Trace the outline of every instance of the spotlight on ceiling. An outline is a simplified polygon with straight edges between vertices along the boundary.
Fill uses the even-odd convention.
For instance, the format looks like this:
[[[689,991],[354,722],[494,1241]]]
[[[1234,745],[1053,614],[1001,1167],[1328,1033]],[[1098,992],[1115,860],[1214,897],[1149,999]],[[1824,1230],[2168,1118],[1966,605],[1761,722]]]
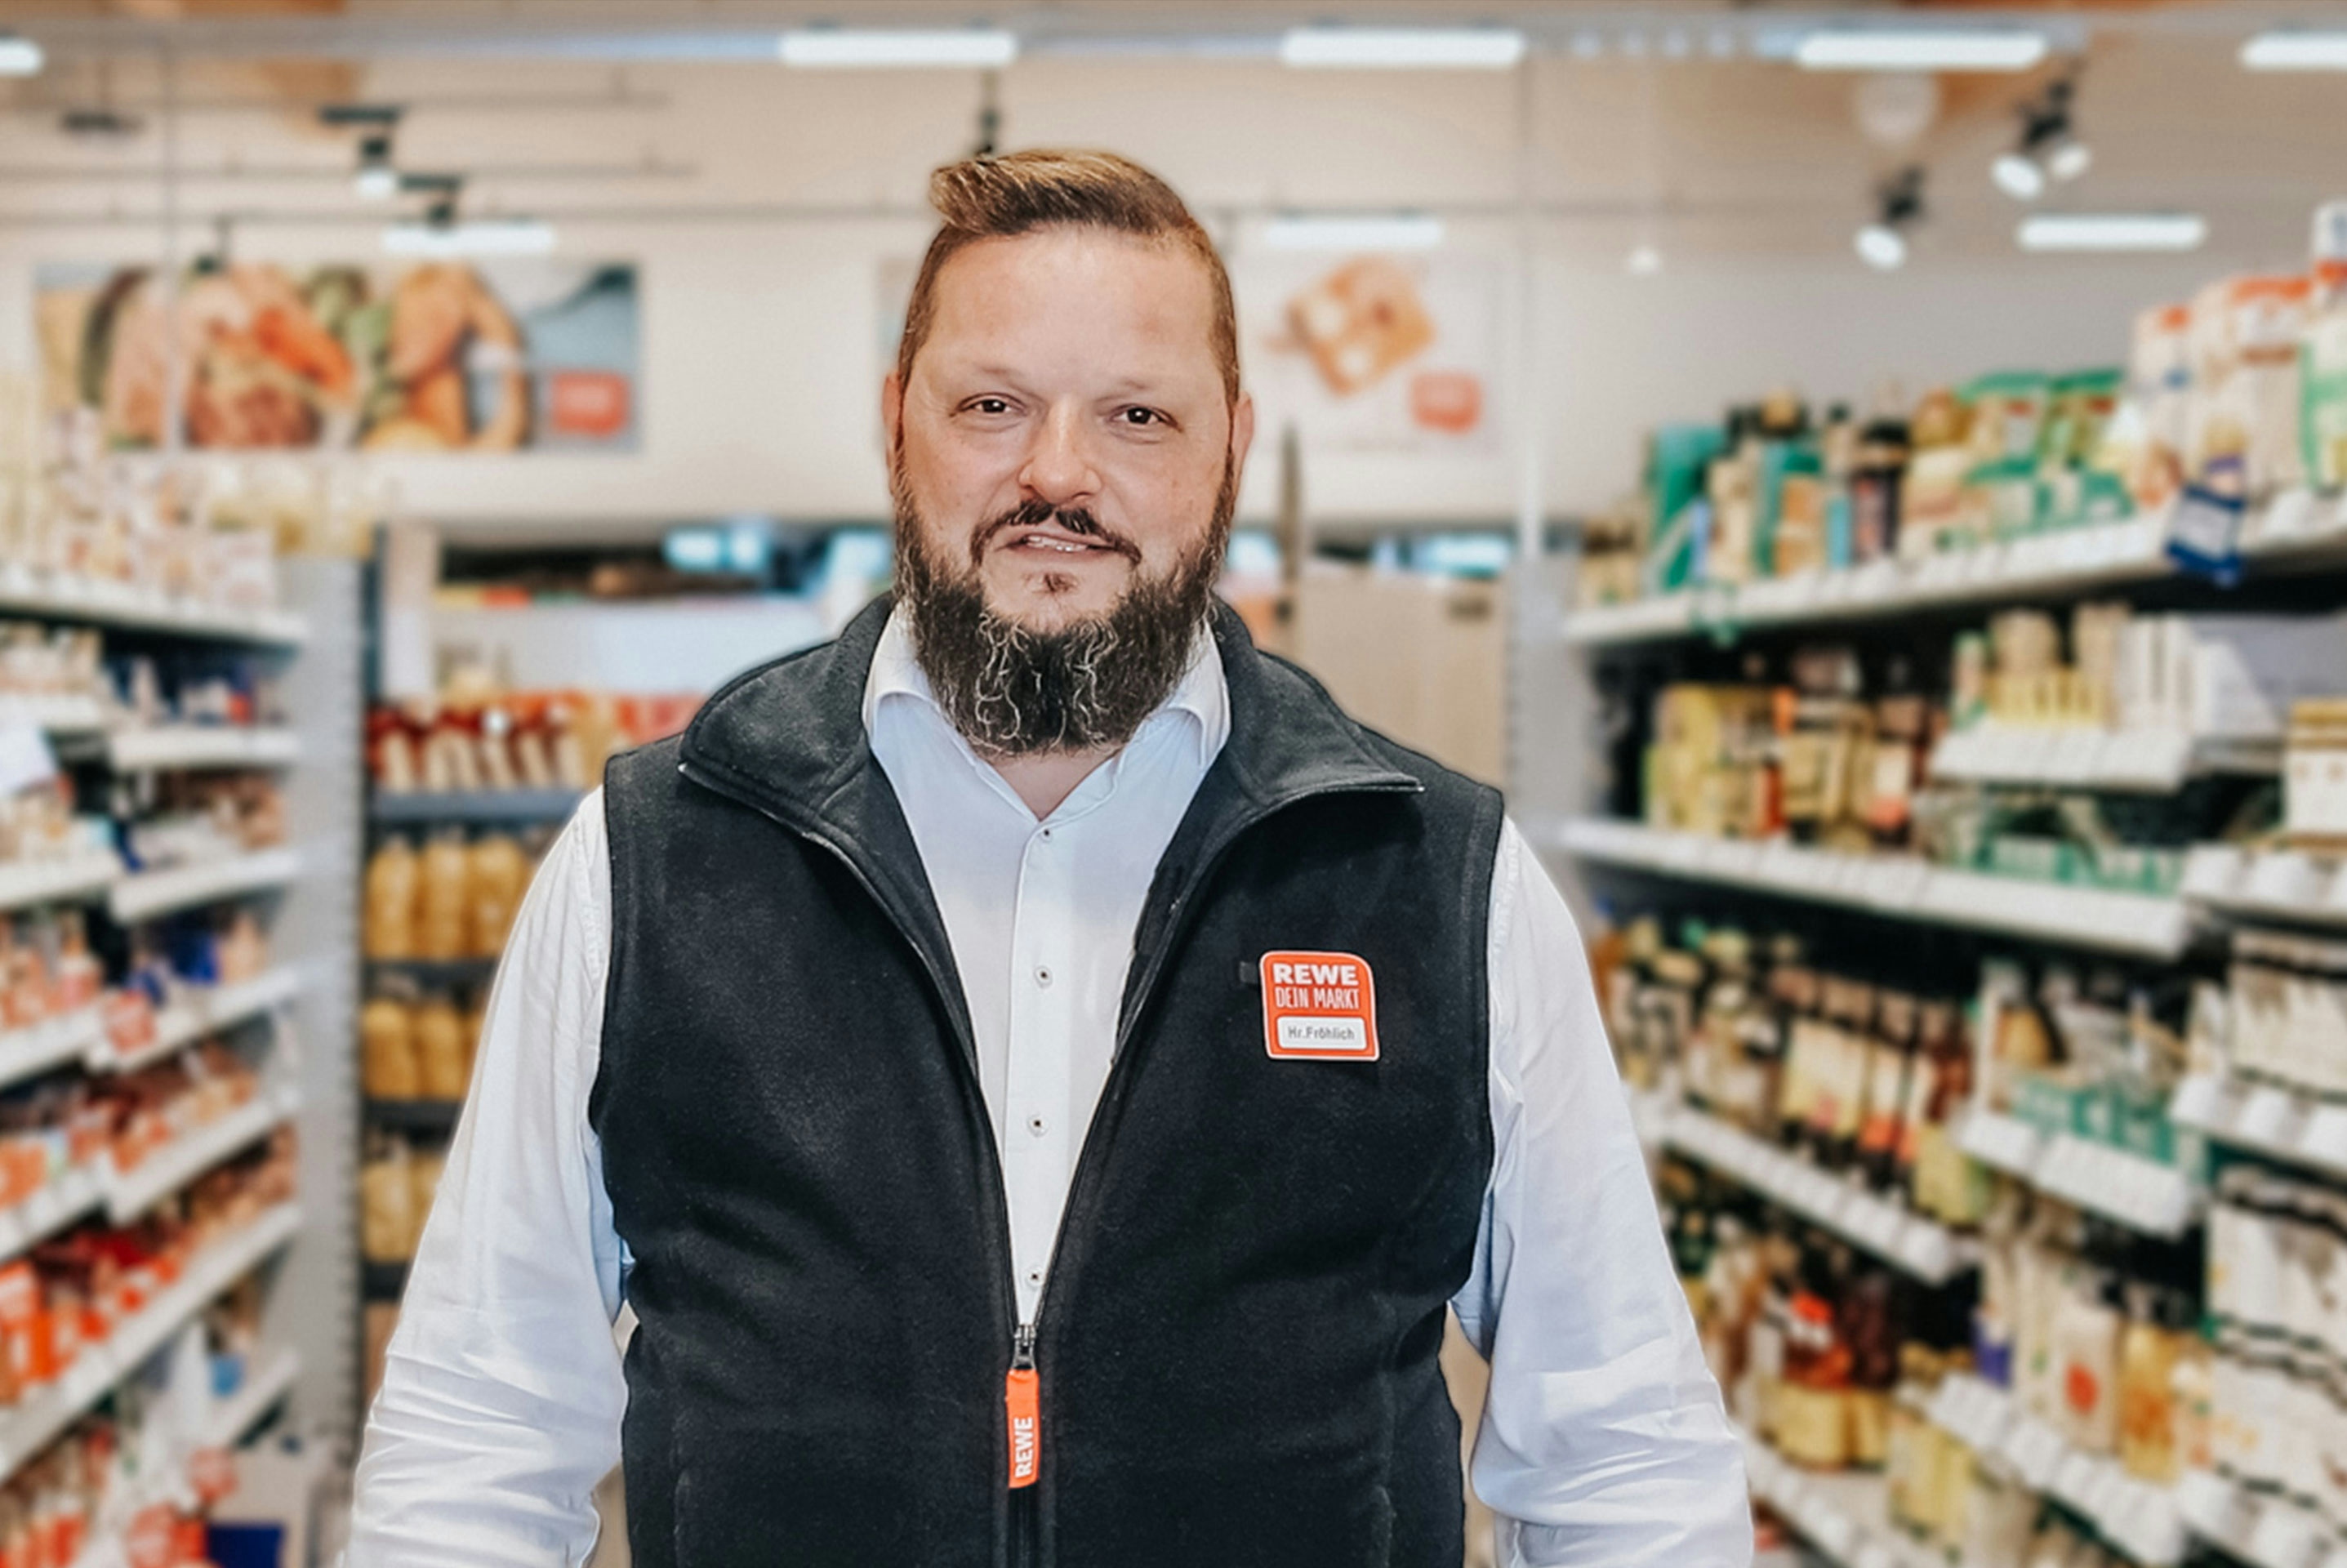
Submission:
[[[2081,177],[2092,165],[2092,150],[2076,132],[2075,112],[2075,79],[2065,77],[2048,84],[2042,97],[2021,107],[2023,128],[2016,147],[1994,159],[1991,173],[1997,187],[2016,200],[2030,201],[2044,194],[2050,180],[2068,182]]]
[[[1644,278],[1656,275],[1664,269],[1665,259],[1659,248],[1650,242],[1637,244],[1628,254],[1624,262],[1625,269],[1632,276]]]
[[[1858,254],[1869,265],[1880,271],[1892,271],[1903,265],[1909,255],[1909,234],[1926,216],[1922,197],[1924,171],[1921,166],[1911,166],[1882,184],[1876,192],[1877,215],[1874,220],[1859,229],[1853,241]]]
[[[388,200],[398,194],[401,187],[400,177],[393,160],[391,135],[387,132],[371,134],[361,138],[359,145],[359,162],[354,182],[355,193],[362,199],[372,201]]]

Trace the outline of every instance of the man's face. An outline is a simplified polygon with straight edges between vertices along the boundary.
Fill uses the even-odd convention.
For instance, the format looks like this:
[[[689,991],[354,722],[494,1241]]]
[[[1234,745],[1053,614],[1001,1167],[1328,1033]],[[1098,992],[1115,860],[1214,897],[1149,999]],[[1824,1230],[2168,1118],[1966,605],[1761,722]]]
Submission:
[[[1247,398],[1227,406],[1211,334],[1214,305],[1205,266],[1184,248],[1092,228],[1061,227],[968,245],[943,265],[935,282],[933,324],[903,385],[891,373],[883,397],[901,526],[918,529],[928,559],[945,572],[973,573],[988,610],[1032,632],[1051,632],[1106,617],[1135,583],[1169,580],[1210,541],[1226,482],[1235,485],[1253,435],[1254,411]]]

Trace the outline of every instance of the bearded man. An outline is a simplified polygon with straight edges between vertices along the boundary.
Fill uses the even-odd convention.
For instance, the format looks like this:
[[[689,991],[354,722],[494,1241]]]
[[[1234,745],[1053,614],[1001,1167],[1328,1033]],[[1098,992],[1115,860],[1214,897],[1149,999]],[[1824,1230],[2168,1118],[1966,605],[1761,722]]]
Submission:
[[[358,1476],[351,1568],[579,1564],[595,1546],[591,1489],[619,1461],[637,1568],[1455,1568],[1463,1555],[1459,1429],[1436,1363],[1448,1306],[1492,1363],[1473,1483],[1502,1518],[1509,1563],[1723,1568],[1751,1553],[1741,1464],[1670,1266],[1571,919],[1493,794],[1353,723],[1302,673],[1259,652],[1213,592],[1254,427],[1225,268],[1173,190],[1123,158],[1040,150],[948,166],[931,186],[940,213],[884,394],[899,583],[831,643],[750,671],[712,698],[685,735],[617,758],[538,872],[502,963],[472,1091],[411,1278]],[[622,1357],[611,1331],[623,1302],[638,1321]]]

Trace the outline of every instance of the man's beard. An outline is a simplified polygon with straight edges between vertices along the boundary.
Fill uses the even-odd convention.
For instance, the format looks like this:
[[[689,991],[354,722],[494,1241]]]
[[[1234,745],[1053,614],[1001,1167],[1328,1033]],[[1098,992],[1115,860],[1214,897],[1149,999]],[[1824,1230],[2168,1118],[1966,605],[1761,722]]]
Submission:
[[[1163,578],[1143,573],[1138,548],[1087,512],[1031,501],[974,529],[966,563],[956,563],[932,546],[904,484],[900,462],[891,477],[897,513],[897,585],[919,664],[949,720],[979,753],[1008,758],[1121,747],[1172,692],[1186,671],[1211,607],[1235,508],[1235,474],[1228,457],[1208,535]],[[989,607],[978,565],[989,542],[1006,531],[1050,525],[1099,543],[1136,563],[1133,581],[1108,611],[1042,631],[1027,627]]]

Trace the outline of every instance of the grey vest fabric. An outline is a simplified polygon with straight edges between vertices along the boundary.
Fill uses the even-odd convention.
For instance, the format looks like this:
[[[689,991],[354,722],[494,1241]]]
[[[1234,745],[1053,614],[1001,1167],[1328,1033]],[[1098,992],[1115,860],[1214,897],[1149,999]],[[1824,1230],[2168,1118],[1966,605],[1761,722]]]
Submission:
[[[1232,733],[1162,860],[1138,927],[1113,1066],[1081,1154],[1035,1328],[1041,1408],[1039,1482],[1011,1491],[1003,1390],[1017,1330],[1005,1200],[960,980],[907,826],[863,733],[861,694],[888,604],[881,600],[831,643],[749,672],[712,698],[686,735],[616,758],[606,774],[615,922],[600,1067],[589,1103],[617,1224],[634,1257],[625,1460],[631,1546],[639,1568],[1457,1568],[1462,1546],[1457,1426],[1436,1363],[1444,1305],[1468,1276],[1491,1158],[1487,1079],[1486,911],[1501,814],[1498,795],[1350,723],[1305,675],[1256,651],[1226,610],[1214,623],[1231,695]],[[1281,949],[1358,955],[1373,971],[1378,1061],[1278,1060],[1266,1048],[1258,960]]]

